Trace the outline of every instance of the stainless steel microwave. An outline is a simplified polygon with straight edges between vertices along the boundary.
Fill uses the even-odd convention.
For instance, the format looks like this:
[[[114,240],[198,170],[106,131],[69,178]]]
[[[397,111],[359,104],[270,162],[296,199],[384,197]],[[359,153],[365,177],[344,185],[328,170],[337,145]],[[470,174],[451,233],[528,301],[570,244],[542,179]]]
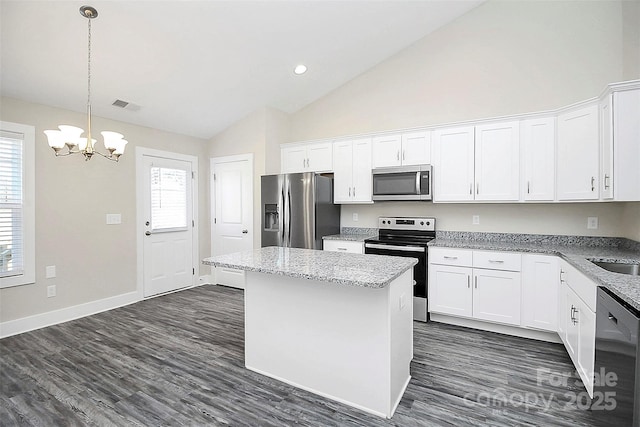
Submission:
[[[432,200],[432,195],[431,191],[432,183],[432,169],[431,165],[418,165],[414,166],[389,167],[373,169],[372,174],[372,179],[373,201],[393,201],[416,200]]]

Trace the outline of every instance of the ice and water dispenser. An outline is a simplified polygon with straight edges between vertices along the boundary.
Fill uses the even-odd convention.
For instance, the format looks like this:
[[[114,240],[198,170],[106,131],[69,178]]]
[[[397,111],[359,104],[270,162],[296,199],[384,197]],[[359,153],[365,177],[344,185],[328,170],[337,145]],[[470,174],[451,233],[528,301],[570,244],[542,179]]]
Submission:
[[[265,204],[264,211],[264,231],[279,231],[279,221],[278,204]]]

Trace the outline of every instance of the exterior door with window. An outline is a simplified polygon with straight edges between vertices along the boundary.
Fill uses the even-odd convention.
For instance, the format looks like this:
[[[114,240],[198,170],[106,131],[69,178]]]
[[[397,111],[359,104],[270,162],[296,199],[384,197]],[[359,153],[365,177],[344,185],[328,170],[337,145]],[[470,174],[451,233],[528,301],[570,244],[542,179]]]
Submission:
[[[194,276],[193,255],[193,221],[192,166],[191,162],[144,155],[143,159],[144,171],[143,179],[144,193],[145,234],[143,249],[143,257],[144,271],[143,278],[144,296],[147,297],[193,285]]]

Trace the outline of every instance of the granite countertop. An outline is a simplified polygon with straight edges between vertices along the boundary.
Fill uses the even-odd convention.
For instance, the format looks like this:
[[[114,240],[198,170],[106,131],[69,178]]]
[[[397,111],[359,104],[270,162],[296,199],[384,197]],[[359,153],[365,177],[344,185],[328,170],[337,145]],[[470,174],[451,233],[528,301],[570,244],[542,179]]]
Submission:
[[[358,234],[343,233],[339,234],[323,236],[323,240],[334,240],[345,241],[362,242],[366,239],[377,236],[377,234]]]
[[[292,248],[268,247],[255,250],[218,256],[204,259],[203,264],[219,267],[232,268],[247,271],[288,276],[298,278],[322,281],[347,285],[371,288],[383,288],[417,263],[416,259],[412,258],[377,255],[371,255]]]
[[[590,262],[589,260],[635,264],[640,264],[640,249],[622,246],[616,243],[622,239],[610,238],[612,239],[600,238],[601,244],[592,245],[593,241],[574,236],[563,236],[571,239],[552,238],[542,241],[538,239],[520,239],[515,234],[512,241],[504,241],[472,239],[465,239],[438,237],[429,243],[429,247],[442,247],[497,251],[507,251],[557,255],[564,259],[599,285],[605,287],[631,306],[640,311],[640,276],[636,276],[610,272],[599,267]]]
[[[378,236],[378,229],[376,228],[345,227],[342,227],[340,234],[331,235],[323,236],[323,240],[336,240],[347,241],[362,242],[366,239]]]

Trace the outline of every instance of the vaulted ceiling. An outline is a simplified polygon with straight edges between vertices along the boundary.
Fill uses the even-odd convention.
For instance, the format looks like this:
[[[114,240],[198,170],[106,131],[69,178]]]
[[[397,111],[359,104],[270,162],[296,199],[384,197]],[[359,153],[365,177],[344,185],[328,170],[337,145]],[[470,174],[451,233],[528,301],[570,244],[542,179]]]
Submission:
[[[1,60],[1,95],[81,112],[85,111],[87,92],[87,21],[78,10],[84,3],[95,7],[100,15],[92,21],[92,107],[94,115],[207,139],[257,108],[268,106],[290,113],[298,110],[480,4],[482,0],[406,1],[383,0],[379,1],[180,1],[14,1],[0,0]],[[292,71],[299,62],[309,67],[307,73],[297,76]],[[124,109],[111,105],[117,99],[131,102],[130,106]]]

